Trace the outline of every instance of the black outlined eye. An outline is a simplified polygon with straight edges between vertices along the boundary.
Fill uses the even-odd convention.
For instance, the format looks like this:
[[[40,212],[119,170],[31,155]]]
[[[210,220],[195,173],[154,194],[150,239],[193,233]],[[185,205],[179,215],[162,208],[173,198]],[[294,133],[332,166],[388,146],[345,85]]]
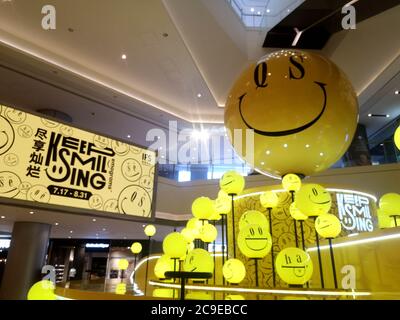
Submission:
[[[318,190],[317,192],[316,188],[312,188],[312,191],[315,196],[319,195],[318,194]]]
[[[255,232],[253,228],[250,228],[250,233],[253,237],[255,234]]]

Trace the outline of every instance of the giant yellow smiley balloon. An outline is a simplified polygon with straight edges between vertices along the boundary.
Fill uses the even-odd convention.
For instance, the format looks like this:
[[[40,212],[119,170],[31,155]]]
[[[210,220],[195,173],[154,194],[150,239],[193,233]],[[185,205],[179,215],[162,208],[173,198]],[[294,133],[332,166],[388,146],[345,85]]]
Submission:
[[[245,185],[245,181],[243,177],[238,173],[235,171],[227,171],[222,177],[220,180],[220,187],[226,194],[231,195],[235,195],[241,193],[243,190]]]
[[[170,257],[166,255],[162,255],[157,261],[154,268],[154,273],[158,279],[164,279],[165,277],[165,272],[170,271],[174,271],[174,267],[176,270],[178,267],[178,262],[176,262]]]
[[[394,136],[394,140],[395,144],[399,150],[400,148],[400,125],[396,130]]]
[[[400,215],[400,194],[394,193],[387,193],[380,198],[379,203],[379,207],[381,211],[381,213],[386,214],[389,216],[393,215]]]
[[[55,288],[54,283],[48,280],[43,280],[36,283],[32,286],[28,292],[27,297],[28,300],[56,300],[56,296],[54,292]]]
[[[206,197],[200,197],[196,199],[195,199],[193,203],[192,204],[192,212],[193,216],[199,219],[207,219],[214,214],[215,211],[215,207],[214,203],[210,198]]]
[[[281,251],[278,255],[275,261],[276,270],[280,278],[287,283],[293,285],[302,285],[309,281],[312,275],[313,271],[313,264],[311,258],[308,253],[300,249],[292,247],[290,247]]]
[[[263,207],[268,208],[272,208],[270,209],[277,207],[278,203],[279,203],[279,199],[276,193],[272,191],[267,191],[260,195],[260,202]]]
[[[217,231],[216,227],[210,224],[206,224],[202,226],[199,231],[201,240],[206,243],[210,243],[216,240],[218,232]]]
[[[225,126],[228,130],[228,135],[237,153],[250,164],[254,161],[254,166],[259,172],[278,178],[292,172],[306,176],[327,169],[337,161],[349,147],[357,126],[358,110],[357,96],[350,82],[344,73],[329,59],[315,53],[295,50],[282,50],[264,57],[259,61],[249,66],[235,83],[228,97],[225,110]],[[246,139],[246,129],[254,130],[254,152],[247,150]],[[232,134],[235,129],[242,129],[241,141],[233,141]]]
[[[239,248],[243,255],[249,258],[262,258],[266,256],[270,252],[272,244],[271,236],[268,232],[266,227],[262,225],[256,224],[251,225],[246,225],[243,229],[239,231],[238,240],[238,244]]]
[[[323,214],[319,216],[318,216],[315,222],[315,228],[318,234],[323,237],[328,239],[337,237],[340,234],[341,230],[341,223],[340,221],[335,215],[331,214]]]
[[[304,214],[311,216],[317,216],[321,214],[328,213],[332,205],[332,201],[330,193],[321,186],[317,184],[307,184],[302,186],[296,195],[296,205],[299,210]]]
[[[187,241],[183,235],[181,233],[177,232],[173,232],[166,236],[163,241],[163,249],[164,253],[172,258],[179,258],[186,255],[187,247]]]
[[[297,207],[295,202],[294,202],[290,205],[289,210],[290,214],[294,220],[303,221],[308,219],[308,216],[302,213]]]

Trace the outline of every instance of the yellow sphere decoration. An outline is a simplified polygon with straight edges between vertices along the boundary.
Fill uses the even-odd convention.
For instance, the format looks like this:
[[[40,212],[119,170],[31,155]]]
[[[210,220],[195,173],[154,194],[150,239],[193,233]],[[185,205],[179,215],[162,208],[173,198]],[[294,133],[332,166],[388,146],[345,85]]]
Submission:
[[[378,222],[379,228],[383,229],[387,228],[391,228],[395,227],[395,223],[394,218],[391,217],[385,214],[382,210],[378,209],[377,212]]]
[[[137,242],[136,242],[132,244],[131,248],[130,248],[132,253],[134,254],[138,254],[142,251],[142,247],[141,243]]]
[[[245,300],[244,296],[240,295],[227,295],[225,298],[225,300]]]
[[[147,225],[144,230],[145,235],[149,237],[151,237],[155,235],[156,233],[156,227],[153,225]]]
[[[249,210],[242,214],[239,221],[239,230],[243,230],[246,226],[251,225],[260,225],[266,228],[267,232],[269,232],[269,221],[266,216],[262,213],[258,211],[254,210]]]
[[[217,232],[218,234],[216,227],[210,224],[206,224],[200,228],[200,238],[203,242],[208,243],[210,243],[216,240],[217,236]]]
[[[187,222],[186,227],[191,230],[192,234],[193,232],[194,239],[200,239],[200,235],[199,231],[203,224],[204,223],[197,218],[192,218]],[[208,223],[207,221],[206,223]]]
[[[256,224],[248,225],[239,231],[238,240],[238,246],[243,255],[249,258],[262,258],[266,256],[270,252],[272,244],[271,236],[268,232],[266,227],[262,225]]]
[[[55,288],[54,283],[48,280],[43,280],[36,283],[32,286],[28,292],[27,299],[30,300],[56,300],[56,297],[54,292]]]
[[[265,208],[273,208],[277,207],[278,203],[279,203],[279,199],[276,193],[271,191],[267,191],[260,195],[260,201],[261,205]]]
[[[153,297],[158,298],[171,298],[171,299],[175,297],[175,298],[179,297],[179,294],[177,290],[164,288],[157,288],[153,290]]]
[[[400,125],[396,130],[394,136],[394,140],[395,144],[399,150],[400,148]]]
[[[192,243],[195,238],[195,237],[193,233],[192,229],[190,229],[186,227],[187,228],[182,229],[181,232],[182,235],[185,239],[187,243]]]
[[[225,109],[225,124],[231,141],[235,129],[242,129],[241,143],[233,144],[238,155],[251,164],[254,159],[254,167],[262,173],[278,178],[293,172],[307,176],[330,167],[347,151],[357,127],[358,109],[357,96],[350,82],[344,73],[328,58],[312,52],[305,52],[291,49],[272,53],[253,64],[239,77],[229,94]],[[246,129],[254,129],[254,152],[246,152]]]
[[[315,228],[318,234],[323,237],[328,239],[337,237],[340,234],[341,230],[341,223],[340,221],[335,215],[331,214],[323,214],[319,216],[318,216],[315,222]]]
[[[118,283],[120,284],[117,284],[115,291],[116,294],[121,295],[125,295],[127,291],[127,285],[123,283]]]
[[[236,195],[242,192],[245,186],[245,182],[244,177],[235,171],[227,171],[222,177],[220,180],[220,187],[226,194],[231,195]]]
[[[222,214],[226,214],[230,213],[232,206],[232,200],[230,196],[226,194],[223,190],[220,190],[220,191],[216,200],[215,201],[215,205],[216,213],[220,215]]]
[[[209,198],[207,197],[200,197],[196,199],[195,199],[193,203],[192,204],[192,212],[193,216],[199,219],[203,219],[205,220],[209,218],[210,216],[214,214],[215,210],[214,202]]]
[[[317,216],[321,214],[328,213],[332,205],[332,201],[330,193],[321,186],[317,184],[307,184],[302,186],[296,194],[296,205],[299,210],[304,214],[311,216]]]
[[[187,250],[187,242],[185,238],[182,234],[178,232],[173,232],[175,233],[171,233],[164,238],[163,243],[163,249],[164,253],[172,258],[179,258],[185,255]]]
[[[294,220],[303,221],[308,219],[308,216],[302,213],[297,207],[295,202],[294,202],[290,205],[289,210],[290,214]]]
[[[380,207],[382,213],[389,215],[387,216],[394,215],[400,215],[400,194],[394,193],[387,193],[380,198],[379,203],[379,209]]]
[[[118,269],[121,270],[127,270],[128,266],[129,268],[129,263],[127,259],[120,259],[118,262]]]
[[[245,278],[246,274],[246,269],[244,265],[240,260],[236,259],[230,259],[225,262],[225,263],[223,267],[223,275],[227,282],[235,284],[238,284]]]
[[[183,267],[184,271],[191,272],[202,272],[213,273],[214,267],[214,262],[212,257],[209,252],[203,249],[197,248],[189,252],[184,262]]]
[[[164,279],[165,277],[165,272],[170,271],[174,271],[174,260],[170,257],[166,255],[162,255],[157,261],[154,268],[154,273],[158,279]],[[179,263],[176,263],[175,268],[176,267],[177,269],[177,266],[176,265]]]
[[[292,247],[283,249],[276,258],[275,262],[276,270],[280,278],[287,283],[293,285],[302,285],[311,279],[313,271],[313,264],[311,258],[308,253],[300,249]]]
[[[300,177],[295,174],[288,174],[284,176],[282,180],[282,185],[285,190],[289,192],[292,192],[299,191],[301,187],[301,181]]]

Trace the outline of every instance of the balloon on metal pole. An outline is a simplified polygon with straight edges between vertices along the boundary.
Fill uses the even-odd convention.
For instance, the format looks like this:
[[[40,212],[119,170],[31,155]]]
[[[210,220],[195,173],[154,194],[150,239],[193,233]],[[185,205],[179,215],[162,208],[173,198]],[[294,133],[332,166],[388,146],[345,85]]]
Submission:
[[[279,202],[279,199],[276,193],[272,191],[267,191],[260,195],[260,202],[262,206],[268,210],[269,230],[271,237],[272,244],[271,247],[271,265],[272,271],[273,287],[276,287],[276,281],[275,262],[273,243],[273,235],[272,214],[272,209],[276,208]]]
[[[153,225],[148,225],[144,228],[144,232],[145,234],[148,238],[148,258],[146,261],[146,265],[145,284],[145,290],[144,294],[146,297],[147,291],[148,271],[149,260],[151,255],[151,239],[156,233],[156,227]]]
[[[141,254],[142,248],[142,247],[141,243],[137,242],[134,242],[131,247],[130,249],[131,251],[134,255],[134,269],[133,282],[135,286],[136,283],[135,278],[136,280],[136,275],[137,257],[140,252]]]

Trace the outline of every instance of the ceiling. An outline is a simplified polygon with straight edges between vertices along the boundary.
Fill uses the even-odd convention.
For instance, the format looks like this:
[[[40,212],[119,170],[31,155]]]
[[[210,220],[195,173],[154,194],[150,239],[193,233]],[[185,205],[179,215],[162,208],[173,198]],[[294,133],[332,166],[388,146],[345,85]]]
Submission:
[[[0,103],[8,104],[31,111],[45,108],[63,111],[72,116],[73,124],[85,129],[102,133],[126,141],[148,146],[154,141],[146,141],[146,133],[153,128],[163,129],[166,134],[170,120],[178,121],[178,129],[215,126],[217,130],[223,127],[223,107],[230,88],[239,74],[250,62],[275,49],[262,48],[265,32],[246,30],[225,0],[119,0],[117,7],[113,1],[99,0],[38,0],[34,1],[12,0],[0,2]],[[400,27],[400,5],[390,10],[360,23],[354,32],[340,32],[331,37],[321,53],[329,57],[345,71],[354,85],[360,101],[360,122],[366,125],[368,133],[372,134],[400,115],[399,96],[392,93],[400,87],[400,39],[397,34]],[[89,217],[52,212],[37,212],[32,216],[24,209],[0,206],[6,218],[0,221],[0,231],[11,231],[13,221],[30,219],[61,224],[52,230],[52,237],[66,237],[73,228],[72,237],[92,238],[97,233],[102,237],[122,239],[136,233],[141,234],[142,223],[121,221],[101,218],[94,224]],[[46,4],[54,4],[57,10],[57,30],[46,31],[41,28],[41,7]],[[369,118],[368,113],[389,113],[391,118]],[[103,224],[107,226],[107,233],[101,234]],[[283,3],[276,0],[268,3],[278,5]],[[121,59],[122,54],[128,55],[126,60]],[[166,227],[168,233],[172,227]]]

